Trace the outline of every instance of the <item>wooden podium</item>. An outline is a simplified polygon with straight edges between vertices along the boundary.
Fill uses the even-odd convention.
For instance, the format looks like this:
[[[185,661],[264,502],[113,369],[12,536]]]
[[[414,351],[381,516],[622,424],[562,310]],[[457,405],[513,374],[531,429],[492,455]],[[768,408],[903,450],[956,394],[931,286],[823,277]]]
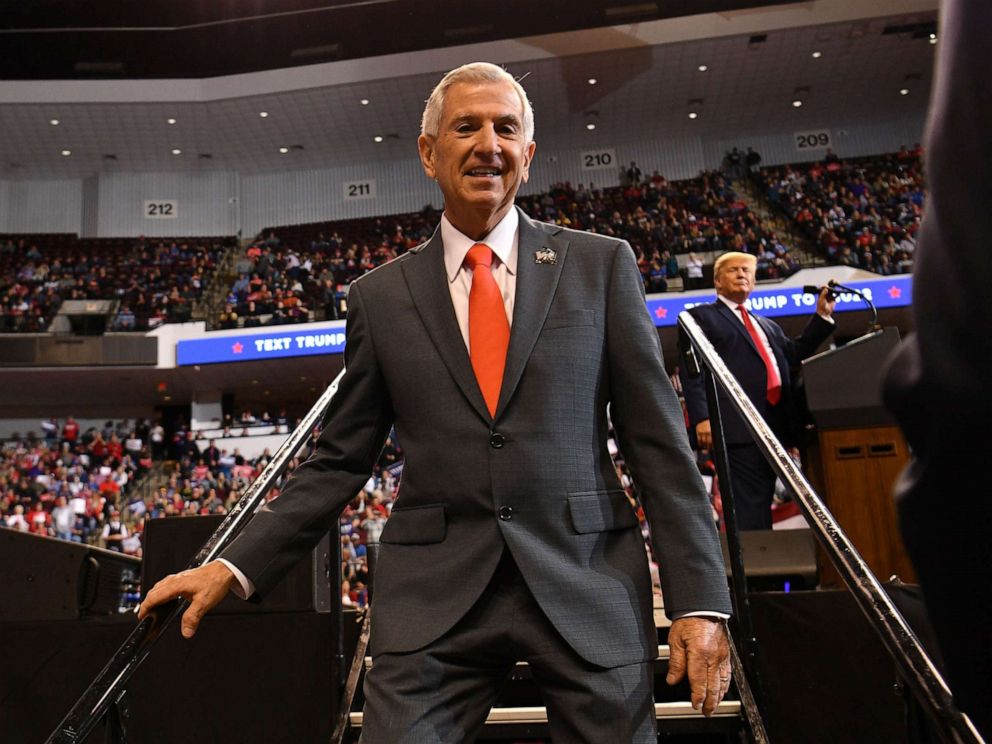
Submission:
[[[894,575],[909,583],[916,579],[899,534],[892,491],[895,482],[910,458],[905,440],[881,401],[881,375],[885,360],[899,342],[898,329],[890,328],[864,336],[842,347],[819,354],[803,362],[803,374],[808,406],[817,425],[817,445],[808,451],[810,479],[835,518],[878,578],[884,582]],[[830,560],[820,551],[820,573],[822,586],[838,586],[842,583]]]

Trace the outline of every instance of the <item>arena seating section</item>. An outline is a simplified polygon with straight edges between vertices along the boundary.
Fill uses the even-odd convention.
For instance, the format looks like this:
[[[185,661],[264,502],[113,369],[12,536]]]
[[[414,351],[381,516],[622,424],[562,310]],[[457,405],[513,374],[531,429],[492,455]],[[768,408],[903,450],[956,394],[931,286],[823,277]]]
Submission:
[[[46,331],[62,298],[121,299],[112,330],[146,330],[160,323],[189,320],[191,307],[202,296],[224,248],[234,244],[234,238],[130,239],[83,239],[68,234],[0,235],[0,331]],[[648,292],[702,288],[703,279],[689,274],[690,259],[725,250],[741,250],[758,256],[758,279],[784,278],[802,267],[768,220],[748,207],[720,172],[706,172],[694,179],[670,182],[656,172],[650,177],[614,187],[557,183],[543,193],[518,198],[519,207],[536,219],[626,239],[635,250]],[[348,283],[430,237],[441,215],[429,207],[416,213],[265,228],[248,247],[219,315],[211,318],[211,327],[231,328],[344,318]],[[909,272],[924,196],[919,147],[886,155],[762,169],[753,175],[770,208],[784,214],[830,261],[886,274]]]
[[[648,292],[665,291],[672,280],[682,281],[682,287],[693,288],[684,268],[689,253],[704,254],[725,250],[742,250],[759,255],[759,278],[785,277],[801,268],[765,221],[747,207],[719,173],[704,173],[698,179],[670,182],[658,175],[628,186],[597,189],[591,186],[556,183],[544,194],[517,198],[519,206],[533,218],[569,227],[618,237],[629,241],[637,256]],[[381,217],[266,228],[248,250],[247,262],[229,295],[218,326],[226,328],[300,322],[317,317],[336,319],[344,316],[347,283],[431,237],[441,215],[430,207],[421,212]]]
[[[177,516],[227,513],[272,458],[269,451],[248,460],[218,438],[218,449],[212,453],[207,442],[197,442],[193,433],[180,428],[169,445],[154,452],[148,444],[152,428],[148,421],[108,423],[101,428],[93,427],[69,439],[64,424],[44,440],[33,434],[0,443],[0,528],[14,529],[108,548],[102,533],[116,510],[130,537],[123,544],[123,552],[141,556],[141,539],[146,520]],[[364,603],[367,577],[365,554],[368,541],[377,541],[397,493],[403,453],[391,438],[386,444],[369,482],[342,513],[340,523],[346,602]],[[70,530],[60,533],[54,511],[59,508],[74,510]],[[160,485],[154,489],[139,488],[140,481],[161,462]],[[284,478],[308,455],[318,433],[314,431],[310,444],[292,464]],[[268,493],[269,500],[278,496],[278,486]]]
[[[33,235],[0,235],[0,332],[41,332],[47,330],[63,299],[114,299],[122,301],[111,325],[112,330],[147,330],[163,322],[189,321],[192,306],[201,296],[224,249],[235,244],[235,238],[189,237],[172,239],[80,238],[73,234],[37,234]]]
[[[139,433],[148,426],[139,421],[133,426],[124,421],[117,424],[108,421],[104,427],[71,434],[65,426],[61,432],[56,428],[44,439],[34,436],[16,437],[0,444],[0,519],[6,527],[54,537],[60,532],[63,539],[103,546],[102,533],[114,510],[120,511],[126,522],[134,526],[132,516],[141,497],[135,485],[154,467],[151,450]],[[76,518],[65,524],[65,533],[59,529],[52,512],[60,506],[73,508]],[[124,551],[140,554],[140,542],[131,541]],[[59,504],[62,497],[67,504]]]
[[[804,235],[831,261],[885,275],[910,272],[912,268],[915,238],[921,219],[924,196],[921,150],[918,145],[912,151],[904,148],[897,153],[842,161],[832,158],[823,163],[786,166],[762,169],[758,175],[760,187],[766,190],[769,205],[787,215]]]

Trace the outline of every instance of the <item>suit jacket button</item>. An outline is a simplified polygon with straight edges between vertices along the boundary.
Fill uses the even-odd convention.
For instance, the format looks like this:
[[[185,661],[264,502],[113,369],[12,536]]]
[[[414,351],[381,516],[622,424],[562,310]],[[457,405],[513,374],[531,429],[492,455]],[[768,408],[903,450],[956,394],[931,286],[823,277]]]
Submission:
[[[503,506],[498,509],[498,516],[500,520],[504,521],[508,521],[512,520],[513,516],[513,512],[512,507],[508,506]]]
[[[502,448],[505,442],[505,437],[497,431],[491,434],[489,441],[490,446],[496,449]]]

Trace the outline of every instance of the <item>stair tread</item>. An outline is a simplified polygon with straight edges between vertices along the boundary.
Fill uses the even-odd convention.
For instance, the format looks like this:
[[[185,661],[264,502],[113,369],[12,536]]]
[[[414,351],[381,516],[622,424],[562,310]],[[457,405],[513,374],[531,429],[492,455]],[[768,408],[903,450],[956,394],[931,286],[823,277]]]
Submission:
[[[486,724],[548,723],[547,711],[545,706],[493,708],[487,718]],[[700,712],[694,709],[689,701],[677,702],[655,703],[655,713],[657,719],[688,718],[704,718]],[[740,701],[721,701],[712,717],[719,718],[740,717],[741,713]],[[361,727],[363,722],[363,712],[351,712],[350,717],[352,727]]]

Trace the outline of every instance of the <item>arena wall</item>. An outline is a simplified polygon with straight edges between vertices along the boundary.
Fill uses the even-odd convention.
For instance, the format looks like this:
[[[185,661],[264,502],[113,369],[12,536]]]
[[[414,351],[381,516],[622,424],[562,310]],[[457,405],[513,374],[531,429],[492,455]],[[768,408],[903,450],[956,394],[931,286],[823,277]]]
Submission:
[[[74,232],[90,237],[256,234],[263,227],[419,211],[426,205],[441,206],[441,196],[435,185],[424,176],[412,146],[409,158],[350,164],[332,168],[244,174],[228,171],[100,174],[84,180],[0,180],[0,232]],[[691,178],[703,170],[718,168],[727,149],[752,147],[762,154],[764,165],[820,160],[826,150],[797,151],[794,128],[781,125],[762,131],[717,135],[711,137],[645,138],[634,135],[629,141],[591,142],[589,148],[559,149],[540,140],[530,182],[520,192],[524,194],[541,192],[556,181],[594,183],[597,187],[615,185],[620,166],[635,160],[647,175],[656,168],[669,179]],[[830,130],[835,153],[844,158],[897,150],[922,140],[925,115],[919,111],[892,120],[854,123],[826,117],[819,128]],[[154,199],[175,199],[180,206],[177,219],[147,219],[143,212],[144,201]],[[346,183],[375,182],[376,198],[346,199]],[[611,166],[593,170],[583,169],[584,152],[611,152]]]

